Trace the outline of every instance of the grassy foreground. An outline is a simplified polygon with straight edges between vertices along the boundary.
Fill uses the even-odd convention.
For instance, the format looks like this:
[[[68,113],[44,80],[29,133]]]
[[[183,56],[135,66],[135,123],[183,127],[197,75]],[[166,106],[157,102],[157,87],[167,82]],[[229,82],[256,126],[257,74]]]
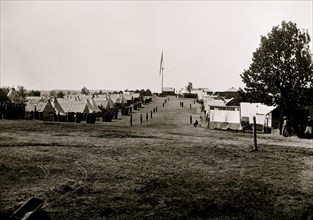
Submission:
[[[199,120],[199,106],[193,104],[193,100],[172,98],[163,108],[162,103],[165,98],[156,98],[153,102],[133,114],[133,127],[129,127],[129,116],[124,116],[111,123],[82,124],[33,121],[0,121],[0,219],[4,219],[29,198],[33,196],[44,199],[44,205],[37,219],[306,219],[313,211],[313,140],[305,140],[294,137],[286,138],[266,134],[258,134],[259,152],[251,152],[253,144],[253,135],[249,133],[209,130],[201,127],[195,128],[189,124],[189,116]],[[158,112],[146,122],[144,116],[157,105]],[[140,126],[139,119],[141,113],[145,122]],[[182,101],[186,104],[182,108],[178,103]]]

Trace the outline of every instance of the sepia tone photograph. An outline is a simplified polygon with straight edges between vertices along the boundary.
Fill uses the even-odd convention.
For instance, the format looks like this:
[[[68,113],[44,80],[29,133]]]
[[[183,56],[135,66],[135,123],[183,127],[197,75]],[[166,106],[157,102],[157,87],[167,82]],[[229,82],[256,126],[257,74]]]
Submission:
[[[313,38],[313,0],[201,0],[197,1],[185,0],[164,1],[118,0],[0,0],[0,220],[29,220],[176,219],[210,219],[214,220],[247,219],[309,220],[313,218]]]

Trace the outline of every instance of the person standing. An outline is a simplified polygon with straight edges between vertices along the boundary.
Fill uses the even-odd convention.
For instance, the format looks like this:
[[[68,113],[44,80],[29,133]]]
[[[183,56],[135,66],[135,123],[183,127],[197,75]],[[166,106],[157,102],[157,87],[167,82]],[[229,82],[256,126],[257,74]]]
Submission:
[[[132,113],[130,116],[130,125],[132,128]]]
[[[190,124],[192,124],[192,115],[190,115]]]
[[[313,121],[312,121],[310,116],[309,115],[307,120],[306,127],[304,134],[309,138],[313,137],[312,136],[312,133]]]
[[[140,116],[140,120],[141,126],[143,121],[142,115],[141,113]]]
[[[284,115],[283,119],[282,134],[284,137],[288,137],[290,136],[289,129],[289,121],[286,115],[285,117]]]

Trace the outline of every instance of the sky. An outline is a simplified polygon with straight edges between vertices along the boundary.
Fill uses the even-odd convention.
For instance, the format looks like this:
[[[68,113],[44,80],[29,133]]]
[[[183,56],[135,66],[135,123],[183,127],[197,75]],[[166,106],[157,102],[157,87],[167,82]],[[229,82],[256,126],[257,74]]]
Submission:
[[[163,86],[179,89],[187,86],[188,82],[192,82],[193,87],[208,88],[214,91],[224,91],[232,87],[245,88],[240,75],[252,63],[252,54],[259,46],[261,36],[267,35],[274,26],[280,25],[283,20],[295,22],[300,30],[307,30],[313,39],[313,1],[269,1],[230,1],[72,1],[22,1],[0,0],[0,41],[0,86],[15,86],[22,85],[29,90],[75,89],[79,90],[84,86],[91,90],[104,89],[122,90],[129,89],[149,89],[154,92],[160,92],[161,88],[160,64],[161,54],[163,50]],[[312,52],[313,43],[311,42],[310,47]]]

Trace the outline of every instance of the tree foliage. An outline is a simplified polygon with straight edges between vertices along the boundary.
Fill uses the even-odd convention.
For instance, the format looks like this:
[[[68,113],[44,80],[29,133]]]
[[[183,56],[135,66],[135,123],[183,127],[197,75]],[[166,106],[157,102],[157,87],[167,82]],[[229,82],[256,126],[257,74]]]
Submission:
[[[30,90],[32,91],[28,92],[28,96],[40,96],[41,94],[41,92],[36,90]]]
[[[4,87],[2,88],[0,88],[0,102],[9,101],[9,99],[7,95],[8,95],[9,89],[10,88]]]
[[[56,94],[58,98],[64,98],[65,94],[63,91],[60,91]]]
[[[81,93],[85,95],[89,95],[90,93],[90,91],[85,87],[84,86],[81,90]]]
[[[51,92],[50,90],[50,94],[49,92],[50,97],[57,97],[57,95],[56,91],[52,90]]]
[[[26,101],[27,91],[25,87],[23,86],[18,86],[17,95],[16,99],[15,101],[23,103]]]
[[[245,89],[247,97],[252,101],[256,101],[271,105],[279,105],[289,113],[292,109],[296,109],[309,103],[308,91],[313,88],[313,72],[312,57],[309,46],[310,37],[307,31],[302,31],[298,29],[295,23],[283,21],[281,25],[275,26],[267,36],[261,36],[261,40],[259,48],[253,53],[253,57],[249,69],[245,70],[241,75],[242,80],[246,85]]]
[[[186,90],[190,93],[193,87],[192,83],[190,82],[189,81],[187,87],[186,85]]]

